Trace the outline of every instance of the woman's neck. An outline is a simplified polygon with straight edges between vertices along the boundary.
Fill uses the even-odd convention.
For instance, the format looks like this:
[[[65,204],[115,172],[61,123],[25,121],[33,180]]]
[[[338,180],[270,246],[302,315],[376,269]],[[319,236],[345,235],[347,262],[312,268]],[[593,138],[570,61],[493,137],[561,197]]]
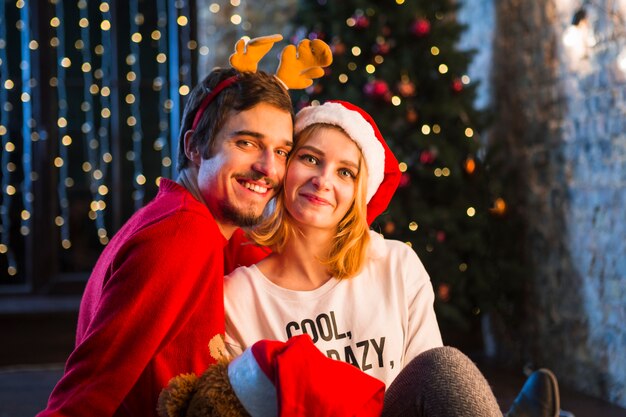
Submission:
[[[273,254],[257,265],[263,274],[275,284],[281,287],[294,290],[306,291],[313,290],[322,286],[332,278],[327,267],[319,261],[327,256],[333,236],[327,232],[319,230],[310,230],[303,233],[296,233],[291,236],[282,253],[278,254]]]

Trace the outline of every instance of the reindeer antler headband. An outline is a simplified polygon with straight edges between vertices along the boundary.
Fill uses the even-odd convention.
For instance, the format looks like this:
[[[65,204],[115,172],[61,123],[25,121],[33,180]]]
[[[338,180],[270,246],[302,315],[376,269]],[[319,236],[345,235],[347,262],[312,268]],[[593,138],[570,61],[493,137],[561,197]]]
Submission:
[[[276,72],[276,76],[287,89],[302,89],[311,85],[314,79],[319,78],[325,74],[323,69],[332,63],[332,54],[329,46],[323,41],[318,39],[312,40],[305,39],[298,43],[297,47],[293,45],[288,45],[282,50],[279,65]],[[235,44],[235,52],[231,55],[229,60],[232,67],[240,72],[256,72],[259,61],[268,53],[275,43],[283,39],[282,35],[276,34],[252,39],[248,41],[241,39]],[[191,130],[195,130],[206,108],[221,91],[237,82],[239,77],[237,75],[221,80],[202,101],[196,113]]]

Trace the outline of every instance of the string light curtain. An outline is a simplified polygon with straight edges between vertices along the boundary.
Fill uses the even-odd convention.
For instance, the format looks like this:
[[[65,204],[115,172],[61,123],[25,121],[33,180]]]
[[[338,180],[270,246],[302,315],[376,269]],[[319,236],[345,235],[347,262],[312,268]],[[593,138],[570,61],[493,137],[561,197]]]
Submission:
[[[51,20],[51,26],[55,28],[56,32],[57,46],[57,77],[51,79],[51,86],[56,86],[57,90],[58,104],[58,115],[57,122],[59,142],[58,143],[58,155],[54,160],[54,164],[59,170],[59,176],[57,188],[58,196],[58,208],[59,212],[55,219],[56,226],[60,228],[60,232],[61,244],[64,249],[68,249],[71,245],[69,226],[69,202],[67,196],[67,188],[72,185],[72,181],[68,174],[68,147],[71,143],[71,137],[68,133],[67,121],[68,119],[68,107],[65,64],[67,66],[65,46],[66,42],[64,26],[59,23],[64,20],[63,4],[58,1],[55,7],[56,20]]]
[[[36,49],[35,44],[31,42],[30,35],[29,8],[29,3],[24,1],[18,1],[16,4],[20,11],[20,19],[16,25],[21,34],[21,59],[20,63],[21,75],[22,127],[22,162],[24,175],[21,186],[21,192],[23,205],[23,209],[20,214],[21,220],[20,233],[24,236],[30,235],[31,218],[33,210],[33,202],[32,181],[37,174],[32,170],[32,141],[37,139],[33,130],[36,126],[36,121],[32,118],[31,63],[31,48]]]
[[[98,150],[100,148],[99,143],[95,136],[96,125],[94,103],[93,96],[100,92],[100,88],[94,81],[94,59],[92,50],[90,18],[87,0],[80,0],[77,4],[79,11],[79,17],[80,37],[75,44],[76,49],[80,51],[82,60],[81,69],[83,76],[83,100],[80,106],[83,113],[83,122],[81,126],[81,134],[83,141],[83,149],[84,161],[81,167],[87,176],[87,182],[92,199],[88,216],[94,221],[99,239],[105,245],[108,241],[103,212],[106,207],[106,203],[102,196],[100,186],[106,182],[103,171],[100,167],[102,162]],[[101,51],[100,47],[95,51]]]
[[[165,87],[168,72],[167,63],[168,44],[167,43],[167,5],[165,0],[157,0],[157,28],[152,32],[151,37],[158,45],[156,59],[158,66],[158,75],[153,82],[153,89],[158,92],[159,96],[158,117],[159,134],[154,143],[154,150],[160,152],[162,164],[161,175],[167,178],[172,162],[171,153],[170,149],[175,149],[175,142],[173,147],[170,147],[167,133],[169,128],[167,109],[171,108],[171,102],[168,97],[168,91]]]
[[[12,104],[9,100],[9,91],[13,89],[14,84],[9,75],[9,63],[7,51],[7,24],[4,0],[0,0],[2,11],[0,18],[0,74],[2,82],[0,89],[0,135],[2,139],[2,155],[0,168],[2,173],[2,187],[0,197],[0,216],[2,223],[0,233],[0,255],[3,259],[3,268],[8,276],[14,276],[17,272],[17,262],[11,244],[11,234],[12,228],[10,215],[16,189],[13,183],[13,177],[12,173],[16,171],[16,166],[12,159],[13,152],[15,147],[9,127],[10,113],[12,109]]]
[[[144,186],[146,181],[146,177],[143,173],[142,154],[142,142],[143,136],[142,125],[142,121],[140,109],[140,99],[141,95],[140,90],[141,77],[140,54],[140,44],[143,38],[139,30],[139,26],[143,24],[144,16],[139,13],[138,3],[132,0],[129,4],[130,32],[131,32],[130,53],[125,62],[130,66],[130,70],[127,74],[126,78],[130,84],[130,92],[126,97],[126,103],[130,105],[131,116],[128,117],[127,123],[132,129],[132,138],[133,148],[128,158],[133,162],[133,166],[134,188],[133,197],[135,209],[139,208],[143,205],[144,197]]]
[[[81,0],[11,1],[0,0],[0,120],[2,188],[0,198],[0,293],[33,292],[76,279],[83,283],[100,253],[116,230],[133,212],[156,194],[160,178],[173,175],[181,106],[196,78],[192,64],[199,46],[190,29],[195,4],[190,0],[94,1]]]

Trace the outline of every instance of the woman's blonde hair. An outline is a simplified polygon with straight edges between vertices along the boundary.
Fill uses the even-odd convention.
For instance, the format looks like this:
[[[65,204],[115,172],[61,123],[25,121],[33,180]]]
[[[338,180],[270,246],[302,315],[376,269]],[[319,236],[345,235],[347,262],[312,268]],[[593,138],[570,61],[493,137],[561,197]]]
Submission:
[[[353,277],[361,270],[364,264],[369,244],[369,229],[366,218],[367,212],[366,196],[367,192],[367,168],[362,153],[359,159],[360,168],[356,180],[355,195],[351,206],[342,220],[338,224],[337,233],[333,238],[328,255],[319,261],[327,266],[332,276],[340,279]],[[270,247],[275,253],[281,253],[291,237],[298,231],[289,212],[285,209],[284,200],[284,192],[280,192],[276,200],[275,209],[264,221],[250,232],[250,237],[258,244]],[[336,129],[349,137],[343,129],[337,126],[318,122],[307,127],[298,134],[291,155],[296,155],[299,149],[306,144],[311,136],[322,129]],[[292,157],[287,163],[287,171],[291,163]]]

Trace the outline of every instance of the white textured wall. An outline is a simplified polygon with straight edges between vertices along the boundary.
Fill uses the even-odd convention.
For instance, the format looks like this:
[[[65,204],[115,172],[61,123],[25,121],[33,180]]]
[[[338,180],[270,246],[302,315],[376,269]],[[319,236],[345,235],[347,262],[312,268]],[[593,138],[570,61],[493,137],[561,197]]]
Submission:
[[[626,76],[617,68],[616,57],[626,46],[626,33],[616,37],[616,30],[624,30],[625,24],[616,25],[606,12],[610,4],[626,6],[626,2],[599,0],[589,7],[589,23],[593,31],[578,37],[571,47],[565,47],[564,38],[575,11],[583,2],[571,0],[545,0],[534,2],[498,0],[496,17],[499,22],[493,71],[496,84],[493,91],[498,122],[493,139],[508,142],[510,164],[518,169],[523,180],[516,191],[521,196],[519,209],[527,223],[528,264],[534,269],[530,278],[531,296],[528,301],[529,319],[520,343],[525,345],[528,359],[554,369],[564,384],[626,407],[626,251]]]
[[[467,25],[467,30],[464,34],[459,43],[460,48],[466,50],[475,50],[476,54],[468,70],[468,74],[473,82],[478,81],[480,82],[477,93],[476,104],[477,108],[484,108],[490,104],[491,94],[491,75],[493,44],[493,38],[495,34],[495,8],[493,0],[463,0],[457,16],[459,22]]]

